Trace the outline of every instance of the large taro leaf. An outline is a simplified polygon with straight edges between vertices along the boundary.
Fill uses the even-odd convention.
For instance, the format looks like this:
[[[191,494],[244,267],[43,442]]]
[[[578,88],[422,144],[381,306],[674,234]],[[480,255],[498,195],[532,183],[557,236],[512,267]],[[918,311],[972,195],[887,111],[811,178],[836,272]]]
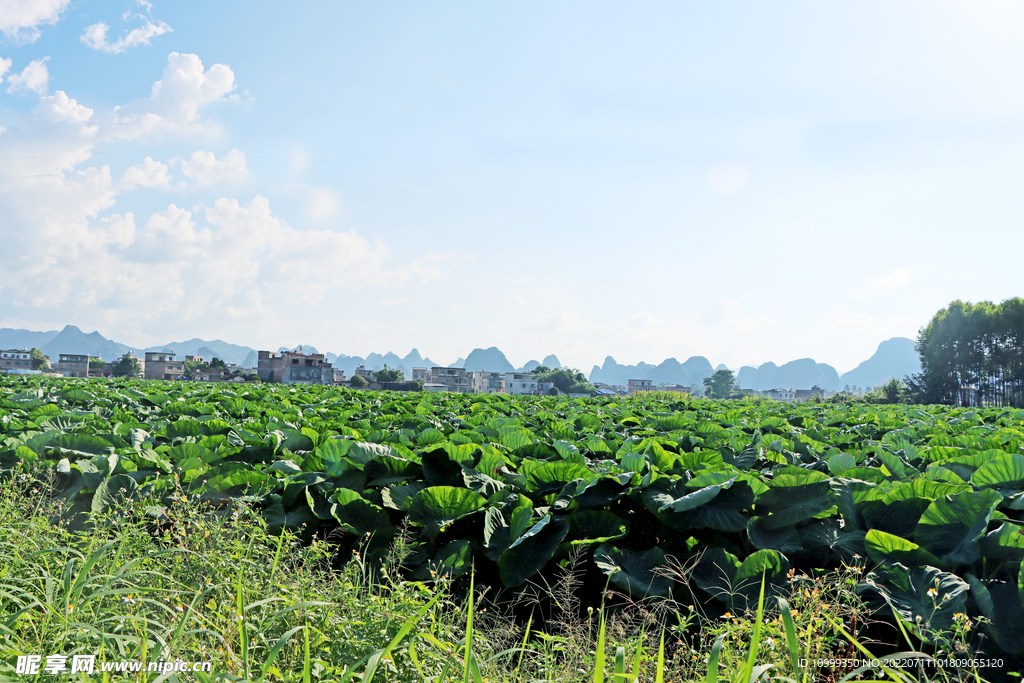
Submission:
[[[547,515],[511,544],[500,556],[498,560],[499,574],[503,584],[509,587],[516,587],[521,585],[542,568],[553,555],[568,531],[568,522]]]
[[[993,637],[997,645],[1006,652],[1016,654],[1024,653],[1024,608],[1018,595],[1019,589],[1014,583],[1003,581],[987,584],[968,572],[965,576],[969,584],[971,597],[980,611],[989,621],[985,628]]]
[[[918,544],[900,537],[876,529],[872,529],[867,532],[864,541],[866,551],[871,559],[875,562],[898,562],[906,566],[928,565],[935,566],[942,566],[942,562],[931,553],[921,548]]]
[[[992,489],[974,492],[966,492],[933,501],[922,515],[914,532],[914,540],[922,547],[938,557],[949,566],[973,563],[979,556],[978,540],[985,532],[992,514],[1003,497]]]
[[[971,477],[971,484],[977,488],[989,488],[998,490],[1005,496],[1010,496],[1021,492],[1024,487],[1024,456],[1017,454],[1002,454],[994,457],[976,470]]]
[[[919,637],[928,639],[930,631],[943,631],[949,629],[953,622],[953,615],[964,611],[969,585],[957,576],[932,566],[922,565],[909,568],[901,563],[883,563],[867,576],[857,589],[860,594],[876,594],[916,632]]]
[[[453,459],[445,449],[437,448],[426,452],[421,455],[422,466],[425,480],[433,485],[440,485],[452,487],[460,487],[464,485],[462,465],[458,459]]]
[[[621,473],[617,474],[606,475],[592,481],[578,480],[570,482],[563,488],[552,507],[557,510],[566,509],[572,506],[573,510],[578,511],[591,510],[605,507],[622,497],[628,492],[631,478],[631,473]]]
[[[611,582],[627,592],[632,598],[641,598],[647,596],[658,596],[667,597],[671,595],[672,580],[669,575],[664,553],[658,546],[642,552],[633,551],[627,548],[618,548],[608,544],[603,544],[595,550],[594,559],[595,563],[605,575],[610,577]]]
[[[769,482],[769,489],[758,495],[755,502],[755,509],[758,515],[767,518],[760,524],[765,531],[772,531],[803,522],[837,505],[836,497],[831,490],[829,477],[822,473],[806,469],[786,468]]]
[[[430,538],[436,537],[447,525],[482,508],[486,503],[486,498],[468,489],[449,486],[432,486],[421,491],[415,495],[409,507],[408,518],[414,524],[424,527],[424,535]]]
[[[629,522],[609,511],[591,511],[577,512],[568,516],[570,528],[567,537],[567,542],[572,545],[588,545],[607,542],[621,538],[627,535],[630,527]]]
[[[483,473],[470,468],[463,468],[463,480],[466,488],[484,496],[489,498],[501,491],[505,490],[507,486],[504,482],[494,479]]]
[[[674,512],[683,513],[708,504],[722,491],[731,487],[737,479],[737,474],[718,483],[698,488],[660,507],[659,512]],[[725,473],[711,473],[720,475]],[[688,484],[688,488],[694,489]]]
[[[413,578],[424,581],[445,576],[452,578],[456,578],[468,572],[472,565],[472,551],[470,539],[459,539],[444,545],[435,552],[432,558],[418,568],[413,574]]]
[[[764,578],[766,600],[785,594],[788,583],[789,561],[785,555],[773,549],[762,549],[754,552],[743,559],[733,578],[731,608],[737,611],[755,610],[758,602],[762,577]]]
[[[414,496],[422,490],[427,487],[427,483],[420,481],[417,481],[406,484],[396,485],[385,488],[381,491],[384,506],[396,510],[406,511]]]
[[[691,492],[687,487],[680,491],[678,485],[668,492],[660,491],[653,487],[648,487],[641,496],[645,506],[664,523],[672,528],[681,530],[705,528],[723,532],[740,532],[747,528],[749,510],[754,500],[754,493],[747,481],[739,479],[727,485],[718,484]],[[709,501],[695,506],[689,505],[710,494]],[[690,508],[683,511],[672,510],[672,505]],[[708,494],[701,493],[710,488]],[[684,491],[689,492],[680,496]]]
[[[827,547],[838,556],[847,560],[852,560],[856,554],[862,556],[866,553],[865,544],[865,531],[856,529],[847,529],[841,526],[841,520],[834,518],[816,520],[798,529],[799,538],[802,546],[801,550]]]
[[[505,510],[497,507],[487,509],[485,514],[484,535],[485,555],[496,563],[504,551],[530,529],[533,512],[533,507],[528,503],[524,505]]]
[[[221,501],[234,497],[246,495],[257,499],[266,495],[278,485],[275,478],[254,470],[250,464],[238,462],[227,462],[210,468],[190,484],[190,490],[200,492],[204,500]]]
[[[754,547],[763,550],[773,550],[784,553],[794,553],[803,550],[803,543],[798,529],[794,526],[773,527],[769,525],[771,517],[753,517],[748,520],[746,527],[747,535],[750,542]]]
[[[979,547],[983,557],[993,560],[1017,562],[1024,560],[1024,529],[1016,525],[1007,522],[999,525],[998,527],[984,535],[979,541]]]
[[[173,439],[185,437],[198,437],[203,435],[201,423],[191,418],[180,418],[166,426],[164,431],[168,439]]]
[[[389,516],[384,509],[367,501],[354,491],[347,489],[337,489],[328,500],[331,504],[331,514],[337,520],[344,531],[357,535],[392,536],[396,531],[391,524]]]
[[[733,589],[734,580],[741,563],[736,556],[719,547],[711,547],[701,550],[690,577],[698,587],[708,593],[714,598],[728,602]]]
[[[105,478],[97,487],[91,501],[91,512],[96,513],[103,513],[125,506],[137,495],[139,488],[137,482],[131,476],[123,474]]]
[[[113,453],[114,445],[108,440],[95,435],[94,434],[58,434],[47,442],[47,449],[57,449],[61,451],[88,457],[93,455]]]
[[[292,531],[305,532],[309,536],[314,529],[310,528],[318,525],[318,521],[307,505],[287,510],[279,501],[273,503],[263,510],[263,517],[267,524],[268,532],[272,535],[278,535],[285,529]]]
[[[349,450],[354,442],[347,439],[329,439],[315,449],[314,453],[316,457],[322,464],[323,469],[331,476],[338,476],[353,467],[362,471],[363,463],[354,462],[350,465],[346,458]]]
[[[581,479],[588,483],[596,479],[597,475],[585,466],[570,462],[560,461],[546,462],[530,470],[527,476],[527,493],[532,496],[540,496],[559,491],[569,482],[577,479]]]
[[[411,479],[418,479],[422,473],[422,467],[417,463],[402,458],[390,456],[380,456],[364,465],[363,472],[367,479],[367,485],[374,487],[381,487],[399,483],[403,483]]]

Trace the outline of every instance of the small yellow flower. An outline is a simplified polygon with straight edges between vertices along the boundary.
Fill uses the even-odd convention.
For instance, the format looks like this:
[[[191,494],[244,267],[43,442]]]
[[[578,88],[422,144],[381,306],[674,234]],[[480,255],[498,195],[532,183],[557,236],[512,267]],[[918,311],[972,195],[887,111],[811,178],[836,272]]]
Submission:
[[[938,591],[934,588],[929,588],[927,592],[928,596],[931,597],[935,597],[939,595]]]

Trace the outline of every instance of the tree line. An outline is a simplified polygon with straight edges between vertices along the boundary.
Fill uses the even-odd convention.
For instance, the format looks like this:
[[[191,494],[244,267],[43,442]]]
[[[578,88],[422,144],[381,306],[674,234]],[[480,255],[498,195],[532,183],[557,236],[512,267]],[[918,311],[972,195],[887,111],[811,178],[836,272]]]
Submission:
[[[915,347],[920,355],[922,371],[904,379],[908,397],[914,403],[938,403],[965,406],[1024,407],[1024,298],[1011,298],[997,305],[987,301],[974,304],[957,300],[938,312],[927,325],[920,330]]]

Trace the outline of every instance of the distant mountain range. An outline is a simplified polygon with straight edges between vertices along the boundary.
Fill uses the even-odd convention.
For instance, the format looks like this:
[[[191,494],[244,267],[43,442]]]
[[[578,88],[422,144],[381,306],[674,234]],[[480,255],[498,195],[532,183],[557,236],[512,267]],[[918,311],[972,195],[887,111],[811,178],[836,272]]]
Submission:
[[[758,367],[744,366],[738,371],[737,380],[742,388],[760,390],[776,388],[810,388],[816,384],[829,391],[839,390],[846,386],[879,386],[892,377],[900,378],[920,371],[920,360],[911,339],[897,337],[882,342],[872,357],[840,377],[832,366],[809,359],[794,360],[779,366],[770,361]],[[209,359],[214,357],[246,367],[257,366],[257,351],[250,347],[214,340],[192,339],[144,348],[130,346],[107,339],[98,332],[84,333],[77,326],[67,325],[62,330],[41,332],[21,329],[0,328],[0,349],[39,348],[55,362],[60,353],[86,354],[112,362],[131,349],[139,354],[149,351],[173,351],[177,356],[196,355]],[[700,384],[704,378],[725,367],[721,364],[714,368],[704,356],[694,356],[681,363],[672,357],[656,365],[643,362],[633,365],[618,364],[610,355],[601,366],[594,365],[589,376],[590,381],[624,386],[629,379],[650,379],[656,384],[668,383],[685,385]],[[440,365],[422,356],[415,347],[404,358],[391,352],[385,354],[371,353],[364,357],[324,353],[327,360],[350,376],[360,364],[371,370],[380,370],[386,365],[411,375],[412,367],[432,367]],[[450,367],[463,367],[471,371],[487,370],[494,372],[529,371],[541,365],[551,368],[563,367],[555,355],[549,355],[541,361],[531,360],[517,369],[496,346],[485,349],[474,349],[465,359],[460,358]],[[304,345],[303,350],[309,353],[320,353],[315,347]],[[279,351],[291,350],[280,346]]]

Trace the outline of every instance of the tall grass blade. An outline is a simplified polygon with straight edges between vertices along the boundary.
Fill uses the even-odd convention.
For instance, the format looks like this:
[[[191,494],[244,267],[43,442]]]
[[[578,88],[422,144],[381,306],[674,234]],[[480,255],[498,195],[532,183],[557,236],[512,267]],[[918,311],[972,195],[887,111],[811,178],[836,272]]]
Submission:
[[[311,659],[310,654],[309,631],[307,628],[304,633],[304,658],[302,676],[302,683],[311,683]]]
[[[765,573],[763,570],[759,596],[759,598],[754,627],[747,659],[739,675],[739,680],[745,683],[753,679],[754,668],[758,652],[760,641],[760,635],[762,627],[765,579]]]
[[[616,648],[615,661],[615,667],[614,674],[616,683],[623,683],[623,679],[626,677],[625,668],[625,661],[626,651],[625,647],[619,646]]]
[[[656,668],[655,683],[664,683],[664,668],[665,634],[663,628],[661,635]]]
[[[595,660],[595,667],[593,683],[604,683],[605,667],[605,619],[604,610],[602,606],[599,631]]]
[[[801,670],[799,664],[799,653],[800,649],[794,622],[788,601],[783,598],[779,598],[778,601],[785,632],[790,655],[790,659],[794,672],[797,677],[801,677]]]
[[[475,572],[471,572],[468,604],[465,655],[465,663],[464,668],[463,683],[470,683],[470,674],[472,649],[473,627],[474,596],[475,586]]]
[[[723,635],[716,640],[712,647],[708,662],[708,667],[705,679],[705,683],[717,683],[718,679],[718,672],[720,655],[724,645],[725,636]]]

